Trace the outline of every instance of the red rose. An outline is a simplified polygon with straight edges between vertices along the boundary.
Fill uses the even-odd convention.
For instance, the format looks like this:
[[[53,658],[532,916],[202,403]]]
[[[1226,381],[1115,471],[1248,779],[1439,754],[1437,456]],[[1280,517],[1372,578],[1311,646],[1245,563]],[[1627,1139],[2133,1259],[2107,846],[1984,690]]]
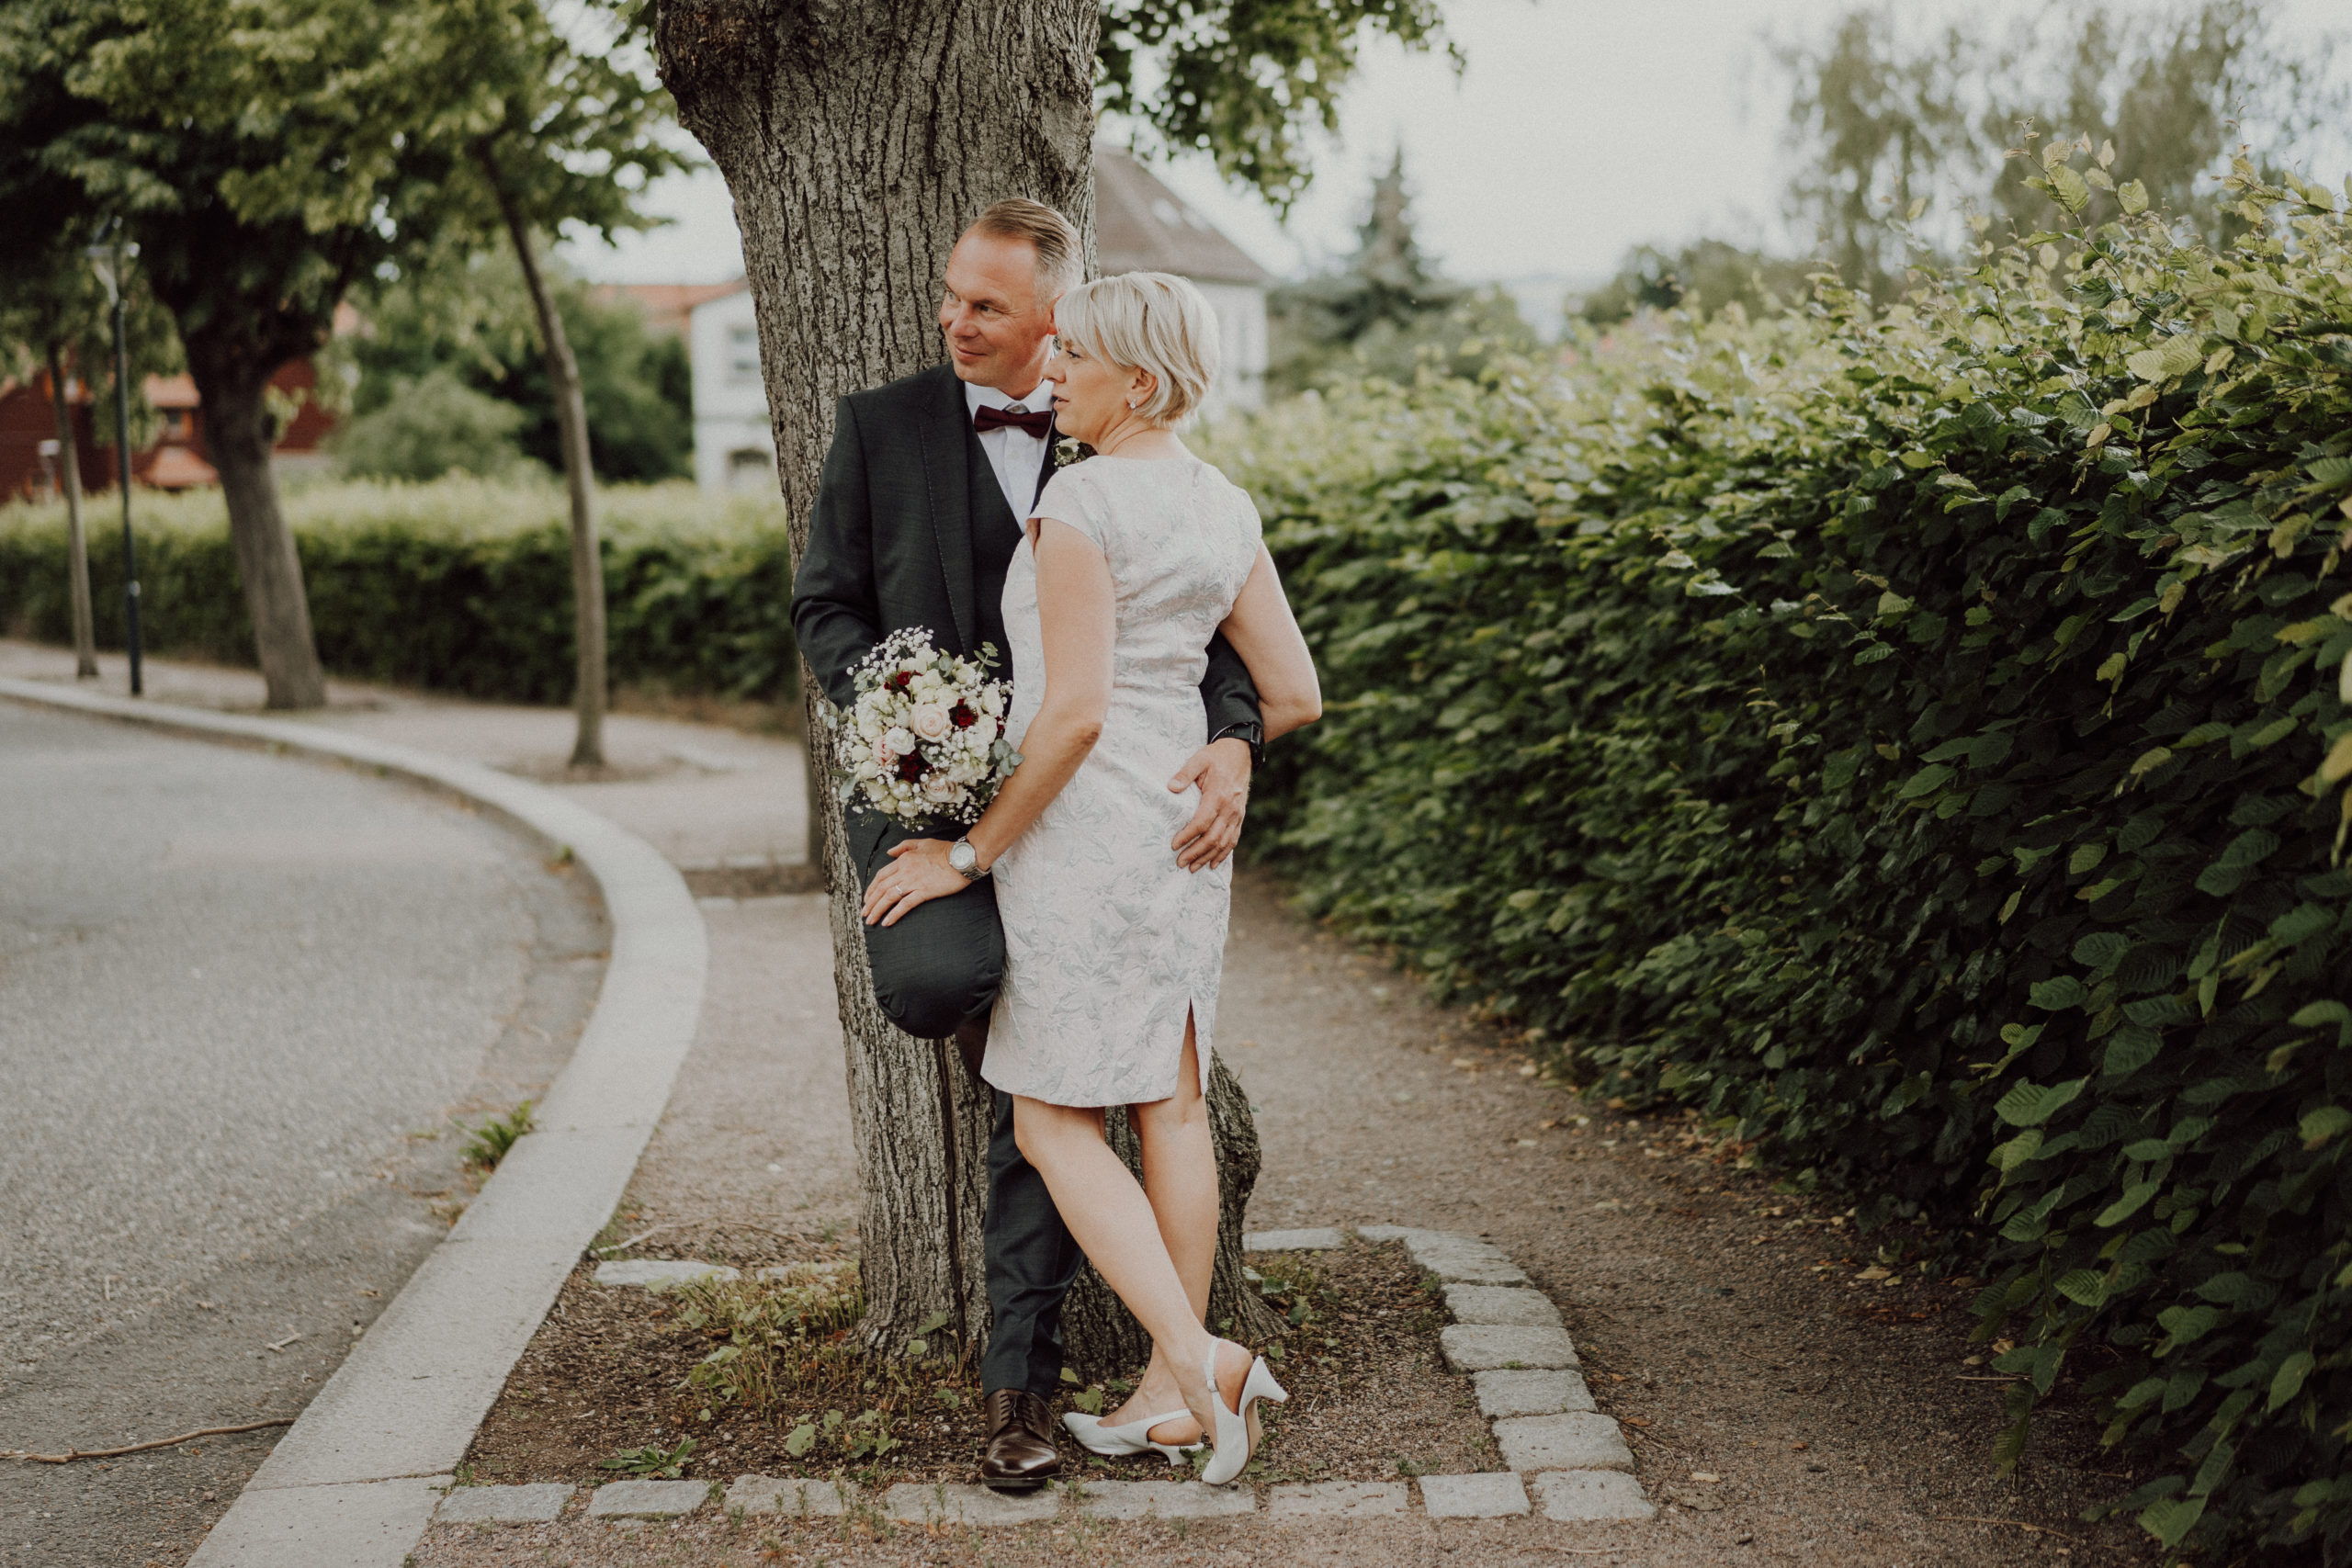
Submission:
[[[950,717],[954,725],[959,728],[968,728],[976,722],[977,716],[965,703],[959,701],[951,711]]]
[[[918,782],[928,769],[919,750],[899,758],[898,763],[898,774],[902,781],[911,783]]]

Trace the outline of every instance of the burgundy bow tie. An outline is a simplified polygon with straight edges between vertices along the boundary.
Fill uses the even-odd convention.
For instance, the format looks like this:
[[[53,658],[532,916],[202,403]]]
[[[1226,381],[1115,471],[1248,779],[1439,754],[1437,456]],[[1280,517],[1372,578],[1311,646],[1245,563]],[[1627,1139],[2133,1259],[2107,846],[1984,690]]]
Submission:
[[[982,406],[974,412],[974,427],[979,433],[984,434],[998,428],[1017,427],[1033,438],[1045,440],[1052,430],[1054,416],[1050,411],[1019,412],[994,406]]]

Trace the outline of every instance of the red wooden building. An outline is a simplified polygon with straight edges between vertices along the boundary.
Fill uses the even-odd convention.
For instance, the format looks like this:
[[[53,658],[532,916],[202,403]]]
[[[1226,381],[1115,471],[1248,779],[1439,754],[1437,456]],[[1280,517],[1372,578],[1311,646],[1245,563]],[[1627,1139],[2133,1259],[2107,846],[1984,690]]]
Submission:
[[[42,447],[56,441],[56,427],[46,372],[24,380],[0,378],[0,501],[47,499],[62,492],[56,457]],[[201,403],[190,377],[146,377],[141,392],[162,418],[162,430],[152,446],[132,454],[133,483],[162,490],[175,491],[217,485],[219,479],[205,450]],[[334,420],[311,394],[317,381],[311,362],[291,361],[272,376],[271,387],[301,399],[298,412],[273,449],[279,462],[324,462],[322,442],[334,427]],[[83,488],[86,492],[111,489],[117,473],[114,450],[96,443],[92,389],[69,373],[68,390]]]

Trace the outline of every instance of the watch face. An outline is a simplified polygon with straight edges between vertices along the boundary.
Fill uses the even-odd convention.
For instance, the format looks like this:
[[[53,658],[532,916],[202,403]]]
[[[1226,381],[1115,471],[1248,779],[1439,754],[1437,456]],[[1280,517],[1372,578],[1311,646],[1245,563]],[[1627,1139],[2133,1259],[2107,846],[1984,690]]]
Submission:
[[[966,841],[958,841],[950,848],[949,856],[951,866],[960,872],[969,871],[977,861],[977,852],[974,846]]]

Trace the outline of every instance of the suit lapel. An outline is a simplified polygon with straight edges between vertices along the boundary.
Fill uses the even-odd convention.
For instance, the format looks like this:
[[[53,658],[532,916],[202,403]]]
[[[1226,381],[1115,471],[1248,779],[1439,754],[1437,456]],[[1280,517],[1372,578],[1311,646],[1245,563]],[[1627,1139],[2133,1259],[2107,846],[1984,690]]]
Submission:
[[[967,448],[973,440],[962,382],[944,366],[934,372],[939,384],[931,408],[917,425],[934,539],[959,644],[967,651],[976,647],[977,631]]]

